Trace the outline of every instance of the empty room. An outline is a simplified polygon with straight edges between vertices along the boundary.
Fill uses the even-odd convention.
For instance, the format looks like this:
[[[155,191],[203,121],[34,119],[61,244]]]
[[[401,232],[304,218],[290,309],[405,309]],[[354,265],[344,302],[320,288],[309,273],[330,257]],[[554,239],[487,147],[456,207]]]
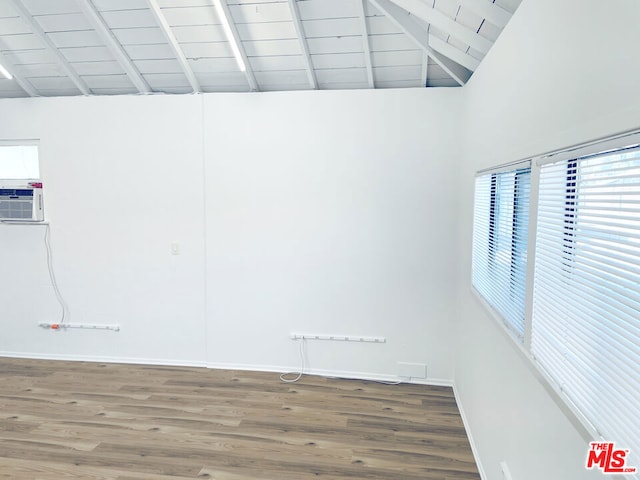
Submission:
[[[0,479],[217,479],[540,480],[639,479],[640,451],[640,2],[627,0],[0,0]]]

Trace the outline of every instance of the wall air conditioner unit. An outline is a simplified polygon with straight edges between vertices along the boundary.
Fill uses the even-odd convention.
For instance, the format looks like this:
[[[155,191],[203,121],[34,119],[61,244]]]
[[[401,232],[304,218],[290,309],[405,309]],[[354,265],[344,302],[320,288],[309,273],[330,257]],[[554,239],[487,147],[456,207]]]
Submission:
[[[21,221],[28,221],[39,222],[44,220],[43,200],[42,189],[42,183],[38,182],[32,182],[21,185],[4,184],[0,179],[0,220]]]

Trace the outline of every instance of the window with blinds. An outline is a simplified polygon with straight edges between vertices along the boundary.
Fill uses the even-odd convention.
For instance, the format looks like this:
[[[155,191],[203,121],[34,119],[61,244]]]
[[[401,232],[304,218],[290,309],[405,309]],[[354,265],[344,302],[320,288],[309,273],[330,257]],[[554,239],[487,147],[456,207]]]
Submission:
[[[472,281],[476,290],[503,319],[506,324],[521,341],[524,335],[528,228],[531,174],[530,165],[523,168],[506,171],[482,174],[476,177],[475,192],[472,268]]]
[[[628,464],[640,466],[640,249],[640,146],[626,148],[541,165],[540,173],[531,328],[531,353],[539,366],[604,438],[630,449]]]

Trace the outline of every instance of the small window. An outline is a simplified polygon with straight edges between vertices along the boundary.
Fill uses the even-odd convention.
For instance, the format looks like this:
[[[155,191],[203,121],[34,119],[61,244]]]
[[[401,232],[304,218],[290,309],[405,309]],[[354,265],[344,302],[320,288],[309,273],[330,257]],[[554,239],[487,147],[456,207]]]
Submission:
[[[40,178],[38,154],[38,149],[37,145],[4,145],[0,144],[0,179],[7,180],[36,180]]]
[[[475,289],[504,320],[507,325],[521,341],[524,337],[527,253],[531,171],[529,167],[504,172],[483,174],[476,177],[474,219],[472,278]]]

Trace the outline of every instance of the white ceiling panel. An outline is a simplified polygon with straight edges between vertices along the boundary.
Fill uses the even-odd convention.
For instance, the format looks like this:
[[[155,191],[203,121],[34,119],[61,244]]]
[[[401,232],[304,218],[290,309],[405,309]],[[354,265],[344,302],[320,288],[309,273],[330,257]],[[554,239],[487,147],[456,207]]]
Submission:
[[[210,6],[214,0],[157,0],[158,5],[162,8],[169,7],[177,8],[180,7],[189,7],[206,6]]]
[[[4,35],[27,34],[32,32],[32,30],[21,18],[17,17],[9,17],[7,18],[0,18],[0,34]]]
[[[344,18],[340,19],[329,19],[307,20],[302,22],[305,34],[307,38],[329,37],[354,36],[361,36],[362,32],[360,20],[359,18]]]
[[[334,83],[368,83],[366,68],[348,68],[346,69],[340,69],[318,70],[317,73],[318,82],[321,84]]]
[[[162,59],[160,60],[136,60],[134,63],[140,73],[145,74],[168,73],[172,73],[183,74],[183,71],[178,61],[174,59]]]
[[[150,45],[130,45],[124,46],[124,50],[131,60],[144,60],[167,59],[174,58],[174,54],[171,48],[168,44],[152,44]]]
[[[258,83],[261,86],[277,84],[286,84],[290,83],[295,84],[301,84],[308,83],[307,75],[305,70],[293,70],[289,71],[283,71],[255,72],[255,76]]]
[[[422,74],[422,65],[417,65],[415,66],[404,66],[382,67],[374,67],[373,71],[375,80],[376,82],[381,81],[385,81],[389,82],[393,81],[412,80],[421,80]]]
[[[182,26],[172,27],[172,31],[174,35],[179,43],[193,43],[216,42],[227,42],[228,40],[221,25],[197,25],[195,26]]]
[[[366,18],[369,34],[373,35],[388,34],[403,34],[402,30],[392,22],[386,17],[382,16],[371,16]]]
[[[238,70],[236,59],[230,56],[228,57],[192,59],[189,60],[189,64],[194,73],[198,74],[201,73],[222,73],[230,71]]]
[[[351,37],[319,38],[313,39],[308,39],[309,51],[311,55],[317,54],[338,53],[346,53],[363,52],[363,44],[362,37],[358,36],[353,36]]]
[[[3,54],[7,59],[16,66],[21,65],[26,65],[46,63],[54,63],[55,59],[50,52],[44,49],[40,49],[38,50],[32,50],[14,51]]]
[[[3,1],[4,2],[0,2],[0,18],[14,17],[18,17],[18,13],[12,6],[9,2]]]
[[[35,16],[40,15],[51,15],[60,14],[77,13],[81,12],[75,0],[21,0],[22,4],[26,7],[31,14]]]
[[[298,2],[301,20],[327,19],[332,18],[343,18],[347,17],[358,18],[360,14],[360,6],[358,3],[359,0],[307,0]]]
[[[188,59],[192,59],[228,57],[233,57],[233,53],[228,42],[217,42],[215,43],[195,43],[183,44],[181,45],[183,52]]]
[[[376,88],[416,88],[425,86],[424,81],[420,80],[395,80],[393,81],[376,81]],[[454,79],[453,82],[457,85]]]
[[[28,83],[33,78],[33,90],[24,93],[16,81],[0,83],[0,97],[32,95],[127,94],[144,92],[173,93],[236,91],[262,90],[334,89],[349,88],[403,88],[460,85],[451,77],[450,70],[445,71],[426,54],[428,45],[416,43],[412,38],[429,38],[451,65],[478,66],[521,0],[495,0],[496,4],[483,6],[458,0],[423,0],[437,15],[410,16],[400,8],[383,11],[363,0],[226,0],[230,20],[248,69],[246,74],[240,71],[212,0],[155,0],[166,23],[160,22],[148,0],[88,0],[100,17],[91,17],[91,9],[81,8],[76,0],[19,0],[24,7],[15,8],[10,1],[0,0],[0,51],[10,67]],[[102,19],[106,30],[96,31]],[[408,4],[391,0],[391,5]],[[410,37],[403,28],[413,29]]]
[[[248,57],[257,56],[289,55],[300,54],[300,42],[296,39],[290,39],[286,40],[251,41],[242,42]]]
[[[115,61],[97,61],[93,62],[89,62],[73,63],[72,66],[77,73],[81,76],[94,75],[110,75],[123,74],[125,73],[119,63]]]
[[[29,78],[29,82],[38,90],[54,89],[57,90],[74,90],[77,95],[78,91],[73,82],[68,77],[60,76],[61,77],[53,76],[49,76],[47,77],[35,77]]]
[[[291,55],[289,56],[256,57],[251,57],[249,58],[253,72],[286,70],[303,70],[307,67],[303,55]]]
[[[45,15],[35,17],[36,20],[41,27],[46,32],[63,32],[70,31],[93,30],[93,28],[87,18],[82,13],[74,13],[72,14],[67,14]]]
[[[102,46],[104,45],[98,34],[93,30],[86,30],[82,31],[56,32],[48,33],[48,36],[58,48],[85,46]]]
[[[346,53],[344,54],[322,54],[312,55],[311,57],[313,65],[316,70],[324,69],[347,68],[353,67],[362,68],[366,66],[364,55],[364,53]]]
[[[92,88],[92,93],[95,95],[124,95],[135,94],[139,93],[137,89],[132,87],[128,88],[122,87],[117,88]]]
[[[6,52],[20,50],[35,50],[40,49],[44,46],[42,42],[35,34],[19,34],[15,35],[0,35],[0,51]]]
[[[289,8],[288,2],[277,2],[273,3],[249,4],[230,5],[229,8],[233,20],[236,24],[251,23],[284,22],[292,21],[291,12]]]
[[[489,22],[485,21],[482,25],[479,30],[479,34],[485,38],[495,42],[501,32],[501,29]]]
[[[93,4],[98,10],[102,12],[106,11],[125,10],[132,10],[143,9],[148,8],[147,0],[91,0]]]
[[[382,51],[416,50],[417,46],[416,43],[407,36],[402,34],[394,34],[390,35],[371,35],[369,38],[371,52]]]
[[[119,74],[117,75],[94,75],[82,76],[83,79],[90,88],[131,88],[132,84],[130,80],[126,74]]]
[[[220,22],[215,13],[215,10],[213,6],[204,6],[200,7],[174,8],[166,8],[162,9],[162,13],[170,26],[207,25],[219,25]]]
[[[237,28],[241,41],[279,40],[284,39],[297,39],[296,31],[293,22],[276,22],[272,23],[237,24]]]
[[[81,62],[104,61],[109,61],[113,60],[113,56],[106,46],[95,46],[93,47],[84,47],[64,48],[59,50],[69,62]]]
[[[150,9],[140,9],[138,10],[114,11],[107,11],[101,12],[101,16],[110,28],[114,29],[135,28],[158,27],[158,25]]]
[[[75,96],[79,94],[77,88],[39,88],[38,92],[40,96],[50,97],[65,96]]]
[[[189,83],[187,79],[183,74],[173,73],[162,73],[160,74],[145,74],[144,77],[147,82],[154,88],[177,87],[185,88],[189,91],[192,91]]]
[[[121,44],[126,45],[138,45],[161,44],[166,44],[166,38],[159,27],[154,27],[152,28],[139,28],[113,29],[112,31]]]
[[[48,77],[65,76],[65,74],[58,64],[54,63],[44,63],[40,64],[36,64],[16,66],[16,72],[19,76],[27,78],[28,77]]]
[[[419,50],[406,50],[404,51],[380,51],[372,52],[372,63],[374,67],[395,66],[401,66],[422,65],[423,52]]]
[[[225,86],[231,86],[239,88],[235,91],[248,91],[249,89],[246,76],[243,72],[237,71],[236,72],[212,73],[202,74],[198,76],[202,87],[208,89],[205,91],[215,91],[215,88],[221,88]]]

